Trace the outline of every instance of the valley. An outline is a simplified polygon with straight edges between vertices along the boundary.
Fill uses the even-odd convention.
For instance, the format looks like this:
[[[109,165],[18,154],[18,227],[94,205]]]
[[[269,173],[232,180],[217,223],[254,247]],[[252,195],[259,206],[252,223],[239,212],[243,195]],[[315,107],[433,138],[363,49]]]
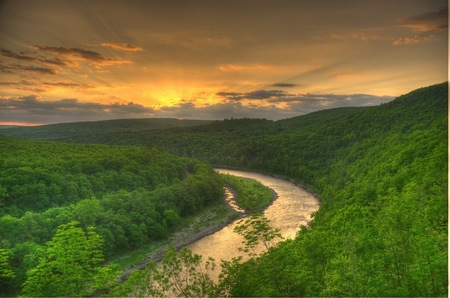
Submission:
[[[260,174],[279,177],[301,186],[307,193],[293,195],[285,213],[271,210],[285,196],[275,187],[290,188],[279,181],[264,184],[275,190],[279,197],[272,205],[249,203],[255,214],[265,209],[264,214],[275,228],[281,228],[284,239],[256,256],[226,264],[222,282],[197,294],[205,295],[220,294],[233,296],[448,296],[448,82],[412,91],[380,106],[330,109],[278,121],[259,119],[229,119],[201,123],[166,120],[161,125],[155,120],[130,129],[134,120],[121,120],[112,126],[90,123],[0,129],[0,250],[2,275],[0,279],[2,295],[60,296],[104,294],[115,286],[108,282],[117,276],[118,268],[108,267],[105,260],[161,240],[165,241],[205,211],[223,213],[223,223],[232,221],[241,215],[225,210],[223,185],[225,180],[213,168],[222,168],[261,173],[244,175],[257,180]],[[40,274],[62,270],[48,253],[60,244],[58,236],[72,234],[94,239],[101,237],[104,249],[98,260],[76,284],[57,275],[44,286],[38,284]],[[214,234],[188,246],[195,252],[207,256],[217,237],[226,242],[237,234],[230,227],[226,235]],[[132,293],[131,288],[144,287],[151,270],[151,265],[135,275],[115,293]],[[51,286],[57,283],[67,285],[64,290]],[[228,247],[220,251],[235,255]],[[66,127],[75,127],[68,135]],[[224,256],[215,254],[216,262]],[[104,280],[100,285],[91,280]],[[239,246],[235,240],[230,246]]]

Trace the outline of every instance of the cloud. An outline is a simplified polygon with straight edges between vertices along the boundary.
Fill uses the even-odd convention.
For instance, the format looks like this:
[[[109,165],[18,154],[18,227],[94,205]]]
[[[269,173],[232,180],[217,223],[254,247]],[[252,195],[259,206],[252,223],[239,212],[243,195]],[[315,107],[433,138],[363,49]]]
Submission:
[[[56,123],[82,121],[104,120],[108,119],[154,117],[155,115],[155,110],[132,102],[124,103],[126,104],[118,103],[105,104],[89,102],[81,102],[77,99],[62,99],[57,101],[39,100],[36,96],[32,95],[23,97],[15,98],[0,99],[0,117],[3,122],[19,122],[42,123]]]
[[[254,91],[242,93],[230,92],[219,92],[215,94],[220,97],[228,100],[239,101],[244,99],[255,100],[261,100],[270,99],[276,97],[281,97],[285,96],[285,92],[281,90],[256,90]]]
[[[246,106],[239,102],[228,102],[226,103],[219,103],[201,107],[197,107],[191,103],[182,103],[178,105],[170,107],[164,107],[157,111],[158,117],[182,118],[187,119],[194,119],[215,120],[229,118],[253,118],[280,119],[289,117],[293,115],[289,111],[285,111],[274,106],[262,107],[264,106]]]
[[[270,70],[271,68],[270,66],[266,65],[254,64],[256,65],[246,65],[232,64],[228,64],[226,65],[222,65],[218,66],[218,69],[224,72],[250,72],[266,70]]]
[[[46,67],[42,67],[30,65],[13,64],[5,65],[1,65],[0,63],[0,72],[9,73],[14,73],[22,71],[26,71],[35,72],[42,74],[56,75],[57,73],[56,69]]]
[[[126,51],[130,52],[143,51],[143,50],[141,47],[135,46],[129,44],[123,43],[102,43],[101,45],[104,47],[108,47],[118,51]]]
[[[401,38],[394,40],[392,44],[395,45],[410,45],[427,42],[432,42],[437,40],[437,38],[435,36],[431,35],[420,34],[416,34],[416,35],[408,37]]]
[[[0,86],[9,86],[19,90],[29,91],[39,93],[48,92],[58,87],[71,89],[76,90],[82,90],[95,89],[101,86],[90,84],[85,84],[75,83],[68,81],[57,81],[51,82],[53,81],[33,80],[21,80],[19,81],[8,81],[0,82]]]
[[[290,88],[298,86],[298,84],[286,83],[277,83],[270,85],[273,87],[286,88]]]
[[[106,104],[90,102],[81,102],[77,99],[69,98],[55,101],[43,100],[35,96],[30,96],[15,98],[0,98],[0,119],[4,122],[55,123],[82,121],[87,121],[126,118],[161,117],[214,120],[228,118],[262,118],[277,120],[296,116],[328,108],[355,106],[367,106],[376,105],[390,101],[394,97],[362,94],[345,95],[327,94],[293,94],[285,93],[279,90],[257,90],[252,92],[242,93],[223,92],[223,96],[232,98],[228,101],[207,105],[197,106],[194,101],[183,100],[178,105],[156,109],[131,102],[125,103],[114,103]],[[239,98],[245,95],[247,98],[258,99],[257,103],[246,104],[242,101],[235,100],[234,96]]]
[[[106,57],[101,54],[97,52],[81,48],[70,48],[64,47],[46,46],[42,46],[34,44],[35,45],[30,46],[35,49],[46,53],[63,56],[63,57],[71,59],[80,59],[85,60],[99,66],[104,65],[112,65],[117,64],[130,63],[130,61],[122,59]]]
[[[184,102],[171,107],[162,108],[157,112],[159,117],[173,117],[193,119],[207,119],[211,120],[229,118],[264,118],[274,120],[278,120],[305,114],[320,110],[340,107],[361,106],[372,106],[391,101],[394,97],[386,96],[378,96],[363,94],[344,95],[326,94],[284,94],[278,97],[274,96],[265,101],[264,105],[251,104],[246,106],[242,101],[233,101],[225,102],[199,107],[190,102]],[[227,96],[240,96],[230,92]]]
[[[354,106],[366,106],[375,105],[387,102],[394,98],[390,96],[379,96],[364,94],[341,95],[337,94],[300,94],[288,93],[281,90],[258,90],[244,93],[228,92],[221,92],[217,93],[217,96],[221,97],[230,103],[242,102],[244,100],[258,100],[261,102],[261,106],[268,106],[272,105],[276,107],[285,114],[303,114],[323,109],[330,108]],[[279,119],[279,116],[275,116],[270,119]]]
[[[359,32],[343,33],[337,33],[330,35],[330,38],[334,40],[343,41],[347,41],[354,40],[364,42],[369,42],[380,41],[389,39],[390,38],[377,33],[358,31]]]
[[[1,49],[0,51],[2,56],[12,59],[18,60],[22,61],[35,62],[54,65],[64,66],[65,64],[63,61],[57,58],[50,59],[37,57],[31,55],[23,52],[19,53],[6,49]]]
[[[438,40],[438,38],[432,34],[434,33],[444,31],[448,29],[448,8],[444,8],[437,11],[409,17],[404,19],[400,22],[400,26],[411,29],[415,34],[411,36],[399,38],[392,41],[392,45],[411,45],[428,42],[433,42]]]
[[[448,8],[443,8],[438,11],[432,12],[427,13],[406,18],[401,21],[401,26],[413,29],[413,31],[418,32],[443,31],[448,29]]]

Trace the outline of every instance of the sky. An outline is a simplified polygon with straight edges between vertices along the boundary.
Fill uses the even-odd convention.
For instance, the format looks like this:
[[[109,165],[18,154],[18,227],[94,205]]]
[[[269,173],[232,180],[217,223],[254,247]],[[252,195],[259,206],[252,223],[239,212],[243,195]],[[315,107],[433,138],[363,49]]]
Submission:
[[[335,107],[378,105],[415,89],[448,81],[448,4],[446,0],[149,0],[74,0],[2,0],[0,4],[0,125],[29,125],[124,118],[163,118],[216,119],[249,117],[277,120]]]

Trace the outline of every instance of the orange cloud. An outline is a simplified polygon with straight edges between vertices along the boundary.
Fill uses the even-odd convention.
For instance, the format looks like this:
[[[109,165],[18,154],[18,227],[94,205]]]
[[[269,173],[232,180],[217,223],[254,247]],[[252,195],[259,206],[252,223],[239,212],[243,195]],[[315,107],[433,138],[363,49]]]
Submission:
[[[143,48],[124,43],[102,43],[101,46],[106,47],[108,47],[118,51],[123,51],[132,52],[143,51]]]
[[[396,45],[411,45],[420,43],[436,41],[438,39],[437,38],[431,35],[417,34],[416,35],[408,37],[400,38],[392,42],[394,43],[391,44]]]
[[[233,64],[230,64],[226,65],[222,65],[218,67],[220,71],[229,72],[250,72],[263,70],[267,70],[271,69],[271,67],[267,65],[258,65],[260,64],[254,65],[245,65]]]
[[[6,121],[0,121],[0,125],[3,126],[39,126],[43,124],[43,123],[22,122]]]

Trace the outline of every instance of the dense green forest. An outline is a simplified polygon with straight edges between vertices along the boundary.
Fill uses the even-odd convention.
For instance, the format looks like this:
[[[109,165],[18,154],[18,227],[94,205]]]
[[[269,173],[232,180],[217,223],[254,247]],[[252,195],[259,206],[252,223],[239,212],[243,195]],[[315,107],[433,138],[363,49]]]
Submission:
[[[260,213],[272,202],[276,195],[272,190],[265,186],[252,180],[240,177],[229,175],[222,175],[224,183],[227,185],[230,185],[235,194],[234,195],[237,205],[247,213]]]
[[[294,240],[284,241],[261,256],[242,263],[235,263],[229,271],[230,288],[229,293],[234,296],[447,296],[448,287],[448,207],[448,82],[413,91],[390,102],[377,107],[331,109],[275,122],[262,119],[234,119],[213,122],[198,126],[82,135],[54,139],[66,142],[156,146],[170,153],[187,157],[194,157],[213,165],[239,168],[280,175],[299,182],[315,191],[321,197],[321,207],[308,227],[304,227]],[[37,206],[29,211],[17,205],[6,210],[21,220],[30,212],[37,212],[53,205]],[[62,211],[48,217],[56,218]],[[105,197],[115,196],[98,192]],[[2,179],[12,176],[1,174]],[[9,200],[3,194],[3,201]],[[13,217],[5,214],[7,220]]]
[[[67,234],[94,229],[90,233],[101,239],[102,253],[106,258],[134,249],[151,242],[166,238],[177,229],[183,218],[197,213],[207,206],[223,201],[223,182],[210,166],[193,159],[176,157],[155,148],[65,144],[52,142],[18,140],[7,137],[0,137],[0,239],[0,272],[1,294],[14,294],[30,276],[36,266],[40,267],[53,242],[49,242],[61,226],[74,222],[78,229],[68,229]],[[59,295],[86,294],[86,292],[41,292],[28,287],[27,295]],[[71,283],[67,282],[59,287],[67,289]]]

